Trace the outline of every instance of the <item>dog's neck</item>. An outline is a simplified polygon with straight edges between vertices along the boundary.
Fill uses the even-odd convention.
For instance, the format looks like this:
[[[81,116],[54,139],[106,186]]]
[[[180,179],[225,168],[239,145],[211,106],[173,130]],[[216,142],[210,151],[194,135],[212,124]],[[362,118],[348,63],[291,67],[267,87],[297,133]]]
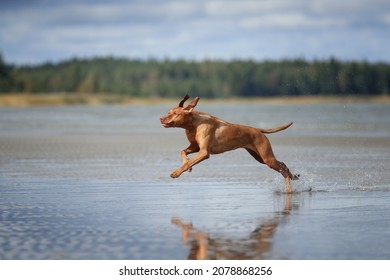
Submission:
[[[215,121],[225,124],[229,124],[227,122],[209,114],[202,112],[198,111],[194,111],[190,113],[189,120],[183,128],[184,128],[190,131],[195,130],[199,125],[206,124],[212,121],[213,122],[215,123]]]

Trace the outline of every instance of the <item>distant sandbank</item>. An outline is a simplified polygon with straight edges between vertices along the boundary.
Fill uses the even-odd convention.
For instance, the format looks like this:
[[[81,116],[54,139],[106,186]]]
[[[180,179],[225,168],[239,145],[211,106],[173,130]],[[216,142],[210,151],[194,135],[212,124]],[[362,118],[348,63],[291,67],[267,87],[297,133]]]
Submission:
[[[115,94],[80,94],[58,93],[31,94],[21,93],[7,93],[5,94],[0,94],[0,107],[17,107],[40,106],[82,105],[96,105],[117,104],[128,105],[130,104],[141,105],[165,103],[170,103],[176,101],[176,99],[170,98],[162,98],[158,97],[142,98],[133,97]],[[366,96],[360,96],[346,95],[344,96],[310,96],[288,97],[266,97],[244,98],[208,99],[208,101],[213,103],[222,102],[227,103],[254,102],[274,104],[284,104],[288,103],[303,104],[328,103],[353,103],[357,102],[370,103],[390,103],[390,95]]]

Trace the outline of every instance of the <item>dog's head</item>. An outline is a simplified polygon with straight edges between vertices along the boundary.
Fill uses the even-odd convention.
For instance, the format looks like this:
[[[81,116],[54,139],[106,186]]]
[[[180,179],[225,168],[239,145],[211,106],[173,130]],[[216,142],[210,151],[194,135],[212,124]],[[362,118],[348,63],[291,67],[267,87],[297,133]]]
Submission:
[[[199,100],[199,97],[194,98],[185,108],[184,105],[185,101],[190,98],[188,94],[180,101],[180,102],[178,106],[171,109],[166,115],[161,117],[160,120],[161,124],[166,128],[171,127],[185,127],[189,125],[189,119],[192,111],[193,111]]]

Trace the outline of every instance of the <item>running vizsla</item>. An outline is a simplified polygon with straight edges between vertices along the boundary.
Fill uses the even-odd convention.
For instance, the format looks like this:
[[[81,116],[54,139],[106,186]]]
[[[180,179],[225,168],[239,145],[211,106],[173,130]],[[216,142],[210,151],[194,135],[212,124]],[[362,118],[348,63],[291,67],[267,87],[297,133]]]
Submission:
[[[285,129],[292,125],[292,123],[271,129],[264,129],[251,127],[227,122],[211,115],[193,110],[199,101],[199,97],[194,98],[185,108],[183,103],[190,97],[186,95],[177,107],[170,110],[167,114],[159,119],[164,127],[177,127],[184,128],[190,145],[185,149],[181,153],[183,165],[171,174],[171,178],[176,178],[186,171],[191,172],[193,166],[206,159],[212,154],[217,154],[232,150],[239,148],[244,148],[259,162],[267,165],[271,168],[282,174],[285,179],[286,185],[286,192],[291,194],[292,190],[290,180],[296,180],[300,176],[292,174],[284,163],[277,160],[274,155],[269,140],[263,133],[274,133]],[[198,152],[192,159],[188,159],[187,154]]]

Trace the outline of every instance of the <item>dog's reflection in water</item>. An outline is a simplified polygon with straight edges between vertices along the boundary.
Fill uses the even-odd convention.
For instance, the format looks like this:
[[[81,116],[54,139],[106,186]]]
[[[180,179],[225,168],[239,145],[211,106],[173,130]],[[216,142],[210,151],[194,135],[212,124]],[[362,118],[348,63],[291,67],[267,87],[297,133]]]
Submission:
[[[184,244],[190,246],[190,249],[188,259],[206,260],[211,259],[245,260],[248,259],[263,259],[267,257],[272,245],[272,238],[278,226],[285,221],[287,216],[290,215],[293,209],[292,198],[292,194],[287,194],[285,198],[285,206],[283,210],[275,212],[273,217],[266,220],[257,228],[249,234],[249,238],[233,240],[235,239],[220,238],[213,236],[212,238],[206,233],[200,230],[198,230],[190,223],[183,223],[179,218],[172,218],[172,224],[176,225],[182,229],[182,240]],[[294,205],[295,210],[298,206]]]

